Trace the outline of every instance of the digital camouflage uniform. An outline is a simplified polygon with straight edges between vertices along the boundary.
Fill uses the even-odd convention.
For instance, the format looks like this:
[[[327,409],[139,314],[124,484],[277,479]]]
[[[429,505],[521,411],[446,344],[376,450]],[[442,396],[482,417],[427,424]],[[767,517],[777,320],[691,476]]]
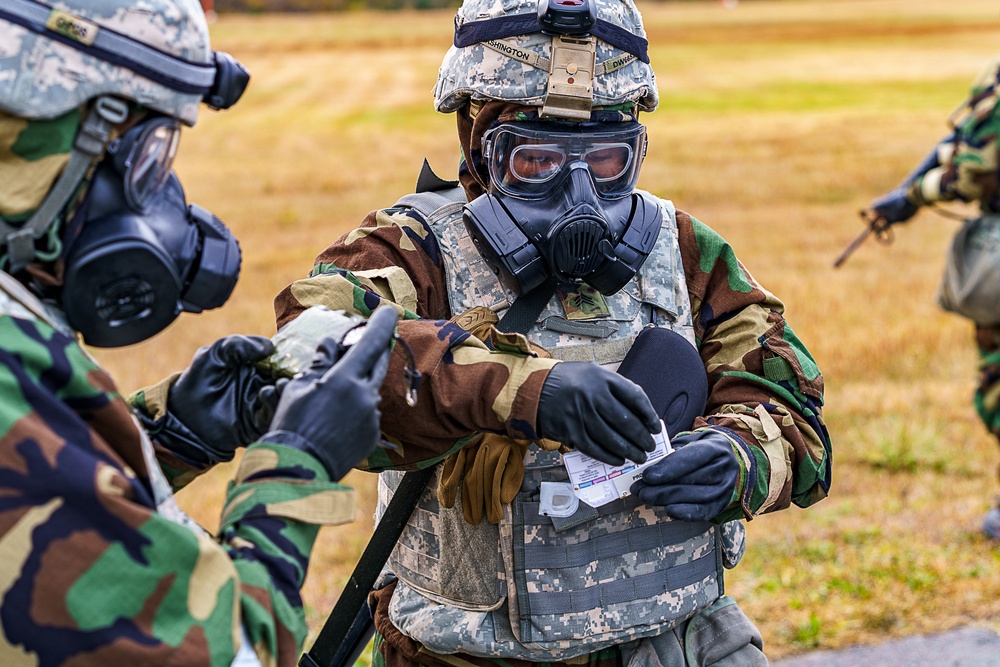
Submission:
[[[1000,179],[998,175],[998,134],[1000,130],[1000,56],[992,61],[974,81],[969,99],[962,107],[968,113],[957,125],[955,135],[937,146],[938,165],[913,182],[907,192],[908,198],[922,207],[940,201],[978,201],[982,215],[1000,215]],[[1000,439],[1000,325],[976,323],[975,335],[980,357],[980,376],[974,399],[977,411],[990,432]]]
[[[649,276],[639,275],[605,301],[613,316],[603,319],[593,290],[560,291],[525,336],[476,327],[485,313],[501,317],[515,297],[504,293],[462,232],[461,205],[484,194],[489,180],[481,149],[484,132],[503,123],[537,122],[557,62],[565,74],[594,73],[589,121],[626,124],[657,105],[655,79],[644,57],[596,39],[593,64],[571,69],[550,50],[554,38],[534,31],[496,39],[482,35],[459,46],[461,28],[488,17],[535,23],[536,4],[513,0],[466,0],[456,18],[456,40],[439,72],[434,102],[439,111],[456,112],[462,155],[458,176],[467,199],[427,211],[408,196],[392,207],[370,213],[360,227],[338,239],[318,256],[309,277],[290,284],[274,300],[279,327],[312,305],[354,309],[365,315],[386,301],[403,313],[398,332],[413,347],[423,379],[416,408],[406,408],[402,362],[394,358],[382,391],[382,430],[400,449],[375,453],[361,467],[380,472],[380,507],[401,470],[441,463],[437,496],[426,491],[391,558],[391,572],[369,599],[375,609],[376,665],[522,665],[539,664],[650,665],[711,664],[710,656],[685,654],[693,644],[710,645],[711,639],[684,644],[702,616],[735,621],[716,633],[757,631],[721,589],[721,572],[707,575],[691,566],[721,555],[711,523],[672,521],[658,508],[627,498],[589,511],[599,517],[537,520],[539,484],[559,475],[558,455],[544,442],[501,450],[508,456],[525,454],[514,501],[505,501],[499,519],[475,523],[475,507],[449,510],[446,486],[463,455],[490,466],[483,448],[506,438],[537,441],[539,397],[554,360],[593,360],[610,367],[621,361],[637,329],[650,322],[685,336],[700,352],[710,385],[707,407],[692,427],[724,433],[740,469],[730,504],[713,522],[741,520],[796,504],[805,508],[826,496],[830,482],[830,442],[822,417],[823,379],[814,361],[783,320],[783,303],[756,283],[721,236],[661,199],[664,216]],[[607,23],[641,40],[645,34],[632,2],[598,2],[598,13]],[[763,664],[758,635],[739,639],[726,655],[755,653],[752,664]],[[625,318],[616,317],[614,302],[640,304]],[[494,493],[508,481],[489,471]],[[433,188],[421,173],[417,195]],[[665,537],[675,530],[686,534],[673,542]],[[481,471],[465,466],[466,480]],[[490,337],[495,353],[479,339]],[[642,601],[652,601],[644,618]]]
[[[469,442],[477,431],[500,433],[516,438],[536,439],[535,414],[541,386],[553,361],[511,352],[494,353],[448,319],[454,316],[447,303],[448,285],[438,244],[420,214],[408,208],[390,208],[370,213],[361,227],[343,236],[319,255],[310,277],[291,284],[276,297],[275,306],[279,327],[313,304],[355,309],[365,315],[387,300],[405,314],[398,331],[413,347],[424,379],[416,408],[406,408],[403,380],[390,378],[383,386],[382,429],[389,439],[402,445],[397,452],[378,450],[363,467],[372,471],[430,466]],[[717,519],[748,518],[795,504],[806,507],[826,496],[829,487],[830,443],[821,415],[822,377],[808,353],[784,322],[782,303],[756,283],[721,237],[687,214],[677,212],[678,242],[692,310],[695,337],[710,378],[711,391],[705,415],[694,427],[709,425],[730,429],[746,445],[740,452],[740,481],[732,507]],[[439,660],[387,623],[389,587],[377,594],[376,628],[407,659],[437,664]],[[617,649],[591,654],[590,661],[620,663]],[[491,659],[461,656],[473,664],[492,664]],[[394,360],[389,375],[403,372],[399,360]]]

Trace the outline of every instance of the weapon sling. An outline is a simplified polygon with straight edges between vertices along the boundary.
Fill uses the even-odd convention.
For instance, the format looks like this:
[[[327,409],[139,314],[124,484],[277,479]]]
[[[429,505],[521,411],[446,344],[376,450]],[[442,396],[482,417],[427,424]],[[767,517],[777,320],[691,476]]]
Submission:
[[[350,667],[364,649],[374,632],[374,622],[367,604],[368,595],[415,508],[420,497],[433,475],[436,465],[424,469],[407,472],[403,477],[370,539],[342,593],[309,651],[303,653],[298,663],[299,667]],[[551,279],[515,300],[496,325],[500,332],[527,334],[556,290],[556,281]]]

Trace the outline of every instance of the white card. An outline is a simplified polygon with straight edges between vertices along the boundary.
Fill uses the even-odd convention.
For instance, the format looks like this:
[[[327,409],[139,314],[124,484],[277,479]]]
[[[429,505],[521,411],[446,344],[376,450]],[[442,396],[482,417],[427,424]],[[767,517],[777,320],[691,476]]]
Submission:
[[[568,472],[575,495],[582,501],[593,507],[598,507],[617,499],[629,496],[631,484],[640,479],[643,470],[673,451],[665,426],[661,420],[661,431],[653,436],[656,446],[653,452],[649,453],[645,463],[639,464],[629,461],[619,467],[609,465],[576,451],[563,454],[562,461]]]

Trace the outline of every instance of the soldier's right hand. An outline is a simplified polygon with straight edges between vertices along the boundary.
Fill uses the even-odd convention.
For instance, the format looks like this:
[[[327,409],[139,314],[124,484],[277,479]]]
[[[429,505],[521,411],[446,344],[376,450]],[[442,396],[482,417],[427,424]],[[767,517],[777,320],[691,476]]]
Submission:
[[[339,480],[354,466],[373,451],[379,440],[379,391],[389,363],[390,344],[398,314],[391,306],[376,309],[360,338],[335,364],[336,344],[332,339],[323,340],[309,370],[289,381],[282,391],[269,431],[260,440],[288,445],[309,452],[322,462],[333,480]]]
[[[872,202],[870,209],[876,217],[880,218],[890,225],[907,221],[915,215],[919,207],[907,197],[905,189],[900,187],[895,189],[876,199]]]
[[[655,447],[652,434],[660,431],[660,420],[643,390],[633,382],[592,362],[560,362],[551,369],[542,388],[538,406],[537,425],[542,437],[563,443],[607,464],[620,466],[626,459],[641,463]]]

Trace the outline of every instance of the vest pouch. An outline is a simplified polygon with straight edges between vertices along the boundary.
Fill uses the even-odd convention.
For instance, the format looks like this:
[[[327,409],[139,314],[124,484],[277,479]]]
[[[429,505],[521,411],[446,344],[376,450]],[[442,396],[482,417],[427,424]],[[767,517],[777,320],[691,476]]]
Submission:
[[[674,522],[659,509],[630,497],[595,509],[597,516],[588,522],[568,527],[538,513],[540,481],[566,482],[568,477],[557,452],[544,452],[532,446],[526,459],[525,481],[511,508],[508,527],[502,525],[511,627],[519,643],[540,649],[563,649],[569,643],[579,655],[633,639],[655,635],[689,617],[721,596],[722,562],[719,530],[708,522]]]
[[[440,464],[431,482],[425,490],[387,562],[393,573],[415,591],[436,602],[468,611],[488,611],[501,607],[506,592],[501,581],[501,562],[498,551],[499,527],[486,521],[474,526],[465,523],[459,499],[451,509],[442,507],[437,501],[436,492],[441,472]],[[383,512],[404,474],[399,471],[387,471],[379,474],[378,518]]]
[[[744,524],[740,521],[732,521],[722,524],[719,528],[720,532],[723,564],[726,569],[733,569],[741,560],[745,551],[746,541],[746,533]]]
[[[947,255],[945,269],[939,288],[937,297],[939,305],[946,310],[956,313],[972,320],[979,325],[991,325],[1000,322],[1000,215],[983,215],[978,218],[966,221],[953,238]]]

